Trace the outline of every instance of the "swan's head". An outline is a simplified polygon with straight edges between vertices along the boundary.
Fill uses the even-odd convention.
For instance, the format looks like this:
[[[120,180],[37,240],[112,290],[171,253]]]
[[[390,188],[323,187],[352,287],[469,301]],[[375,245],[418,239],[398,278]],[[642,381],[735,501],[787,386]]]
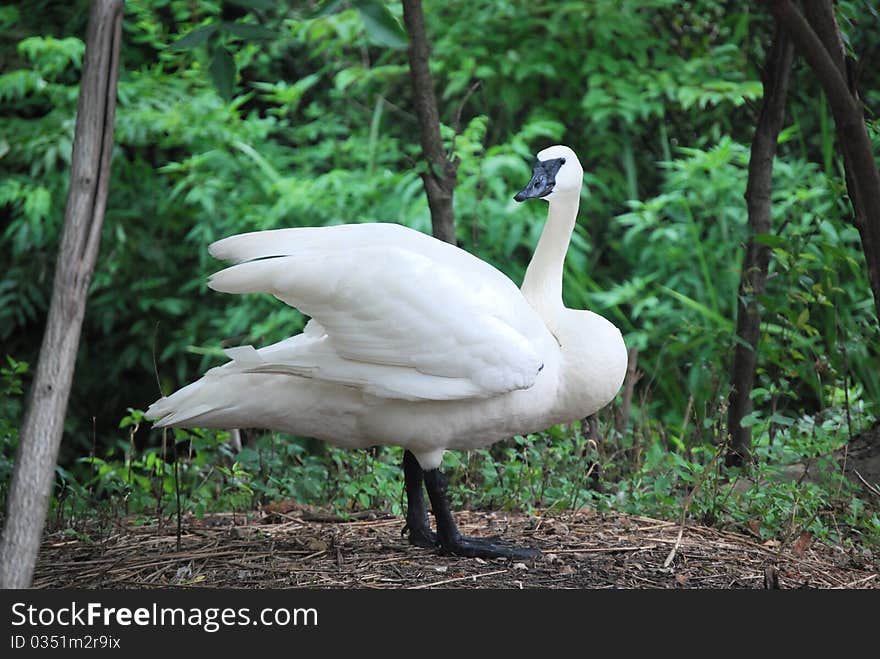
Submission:
[[[531,179],[524,189],[517,194],[514,198],[518,203],[530,198],[542,198],[548,200],[558,197],[572,195],[579,196],[583,181],[583,169],[576,155],[568,146],[556,145],[547,148],[538,153],[536,161],[534,165]]]

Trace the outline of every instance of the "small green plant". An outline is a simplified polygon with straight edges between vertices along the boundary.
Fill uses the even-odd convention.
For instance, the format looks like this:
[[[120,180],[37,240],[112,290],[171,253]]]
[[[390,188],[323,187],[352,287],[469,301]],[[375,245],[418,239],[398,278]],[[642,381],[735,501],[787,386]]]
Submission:
[[[24,378],[28,375],[29,367],[27,362],[15,360],[12,356],[6,355],[6,365],[0,367],[0,413],[0,503],[5,507],[7,493],[12,474],[15,456],[18,445],[19,428],[22,420],[23,406]]]

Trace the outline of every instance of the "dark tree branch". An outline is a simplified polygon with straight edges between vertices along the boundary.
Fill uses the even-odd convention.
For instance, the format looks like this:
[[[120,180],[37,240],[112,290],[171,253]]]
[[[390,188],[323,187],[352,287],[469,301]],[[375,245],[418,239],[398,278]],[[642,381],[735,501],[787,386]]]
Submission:
[[[459,160],[448,158],[443,147],[440,131],[439,115],[429,67],[429,46],[426,35],[421,0],[402,0],[404,21],[409,37],[408,51],[415,108],[420,130],[420,138],[423,155],[427,163],[427,170],[422,175],[432,219],[432,231],[434,236],[452,244],[456,244],[453,204],[453,196]]]
[[[30,585],[36,561],[54,479],[54,471],[73,374],[87,294],[96,262],[109,183],[123,4],[123,0],[94,0],[89,19],[86,50],[78,106],[68,195],[48,317],[34,380],[30,392],[7,504],[8,510],[0,548],[0,585],[4,588],[24,588]]]
[[[635,386],[642,374],[638,370],[638,348],[632,346],[628,352],[628,363],[624,383],[622,402],[620,410],[620,418],[618,422],[617,433],[621,438],[626,432],[629,424],[629,420],[632,398]]]
[[[873,290],[878,316],[880,320],[880,264],[880,244],[876,235],[879,230],[874,222],[873,229],[875,236],[871,238],[872,226],[861,187],[865,185],[864,178],[858,175],[852,150],[858,146],[842,140],[840,148],[843,155],[847,189],[854,212],[853,222],[859,231],[868,266],[869,280]],[[832,4],[827,0],[807,0],[803,3],[804,13],[810,26],[825,46],[837,69],[847,79],[850,94],[858,103],[858,92],[852,79],[848,74],[846,52]]]
[[[740,340],[735,349],[731,378],[732,388],[728,413],[728,426],[730,441],[726,462],[728,466],[745,464],[751,450],[751,427],[743,427],[741,422],[752,410],[751,392],[754,386],[761,317],[758,298],[765,290],[770,258],[770,249],[756,241],[756,236],[770,233],[772,229],[772,175],[779,134],[784,122],[784,113],[793,54],[793,45],[778,25],[768,57],[763,82],[764,90],[762,106],[751,148],[746,194],[750,235],[743,264],[738,298],[737,335]]]
[[[839,28],[832,4],[824,0],[804,0],[802,4],[805,17],[826,49],[834,64],[842,75],[846,76],[845,48],[839,32]]]
[[[804,6],[810,21],[788,0],[767,0],[766,4],[793,41],[799,53],[807,62],[824,90],[833,114],[846,169],[847,187],[854,211],[854,223],[859,231],[878,318],[880,320],[880,178],[871,142],[866,129],[861,105],[854,90],[848,84],[842,42],[830,0],[807,0]]]

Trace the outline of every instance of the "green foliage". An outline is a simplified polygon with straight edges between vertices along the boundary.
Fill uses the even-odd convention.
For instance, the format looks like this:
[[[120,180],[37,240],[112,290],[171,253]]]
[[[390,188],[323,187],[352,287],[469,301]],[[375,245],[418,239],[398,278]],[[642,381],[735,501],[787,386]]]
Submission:
[[[698,409],[708,404],[725,381],[728,359],[735,342],[734,325],[742,247],[746,237],[745,190],[749,151],[726,137],[710,149],[680,149],[682,157],[664,165],[666,172],[659,195],[645,201],[630,202],[631,211],[617,218],[625,229],[621,241],[623,252],[640,255],[628,279],[594,296],[607,306],[628,305],[629,343],[657,358],[642,365],[656,389],[657,414],[677,423],[681,414],[667,412],[669,400],[673,410],[683,410],[691,396]],[[856,229],[841,218],[840,187],[812,163],[791,157],[776,166],[774,180],[774,233],[757,237],[774,251],[767,291],[761,296],[762,316],[759,381],[775,391],[758,402],[773,402],[774,411],[794,414],[826,405],[827,386],[844,386],[843,379],[854,378],[870,391],[869,401],[880,393],[880,382],[875,367],[878,332],[873,317],[864,261]]]
[[[397,20],[392,14],[387,5],[377,0],[354,0],[353,5],[360,14],[371,42],[377,45],[398,49],[403,49],[407,47],[408,39],[406,33]]]
[[[564,271],[566,304],[596,310],[621,327],[643,370],[628,420],[617,419],[604,444],[595,446],[576,425],[462,456],[452,492],[457,504],[499,507],[605,506],[666,516],[679,514],[684,489],[703,480],[691,514],[742,526],[753,519],[772,520],[761,534],[778,533],[794,506],[815,531],[848,490],[791,488],[774,482],[769,472],[811,450],[828,454],[830,433],[803,434],[804,418],[822,421],[847,404],[858,428],[879,414],[878,329],[857,232],[853,228],[830,113],[806,67],[795,68],[788,117],[775,167],[773,233],[758,238],[773,250],[771,278],[759,301],[763,312],[753,427],[761,460],[754,488],[733,491],[708,468],[725,431],[723,422],[746,213],[742,196],[771,21],[763,14],[711,0],[541,3],[425,0],[425,12],[445,145],[460,161],[455,203],[459,244],[520,281],[544,222],[542,204],[515,205],[510,197],[527,179],[535,151],[554,142],[568,143],[582,156],[587,187]],[[97,502],[107,516],[121,509],[169,515],[180,492],[186,511],[252,506],[284,496],[348,511],[367,507],[400,510],[396,449],[352,454],[267,433],[233,456],[222,433],[150,433],[135,411],[223,360],[222,347],[249,343],[261,346],[299,331],[305,318],[268,296],[229,297],[206,290],[205,278],[220,266],[206,252],[211,241],[241,231],[388,220],[429,232],[399,2],[366,0],[312,2],[129,0],[126,5],[111,187],[98,266],[92,283],[58,475],[57,515],[75,515]],[[88,2],[12,4],[0,10],[0,225],[0,338],[7,353],[34,364],[47,308],[66,195]],[[864,1],[839,2],[839,18],[850,50],[866,62],[877,61],[876,16]],[[14,453],[22,396],[9,392],[0,404],[5,470]],[[878,68],[863,67],[859,79],[872,137],[880,150],[880,131],[872,113],[880,99]],[[846,507],[853,525],[876,537],[876,515],[866,501]],[[10,378],[26,376],[10,361]],[[586,475],[590,460],[602,468]]]
[[[7,489],[12,476],[15,455],[18,445],[19,426],[22,420],[23,411],[22,398],[24,391],[24,378],[28,374],[29,366],[27,362],[17,361],[7,354],[5,366],[0,367],[0,498],[5,502]]]
[[[328,506],[339,513],[378,508],[401,513],[399,472],[402,449],[390,449],[374,453],[366,451],[353,452],[332,448],[316,453],[307,447],[313,442],[266,432],[239,452],[233,452],[228,431],[192,431],[176,430],[163,433],[159,444],[137,449],[135,438],[144,421],[142,411],[130,410],[118,426],[125,434],[100,452],[78,460],[88,474],[78,477],[71,471],[59,467],[55,519],[74,523],[80,518],[94,516],[96,504],[99,515],[108,520],[123,514],[169,517],[177,514],[177,500],[180,495],[180,514],[201,514],[216,510],[249,510],[266,503],[286,499]]]

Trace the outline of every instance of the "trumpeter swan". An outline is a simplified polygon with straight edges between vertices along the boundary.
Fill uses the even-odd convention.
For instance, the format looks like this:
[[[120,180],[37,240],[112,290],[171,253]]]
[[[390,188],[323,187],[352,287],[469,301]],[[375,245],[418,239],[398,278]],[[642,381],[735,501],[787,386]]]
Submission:
[[[232,236],[210,245],[211,255],[236,264],[211,276],[209,287],[227,293],[270,293],[311,317],[302,333],[258,350],[248,346],[226,350],[230,363],[209,370],[201,379],[154,403],[146,412],[158,427],[268,428],[321,439],[343,447],[361,448],[384,443],[403,446],[409,542],[460,556],[528,558],[541,552],[517,548],[498,540],[462,537],[449,510],[445,480],[439,468],[445,450],[468,450],[591,415],[611,401],[623,383],[628,357],[619,329],[593,312],[567,309],[562,302],[563,263],[576,220],[584,170],[571,148],[557,145],[539,152],[530,181],[514,200],[541,198],[550,202],[547,220],[520,290],[496,268],[454,246],[400,225],[378,223],[272,230]],[[438,531],[431,531],[421,485],[426,485]]]

